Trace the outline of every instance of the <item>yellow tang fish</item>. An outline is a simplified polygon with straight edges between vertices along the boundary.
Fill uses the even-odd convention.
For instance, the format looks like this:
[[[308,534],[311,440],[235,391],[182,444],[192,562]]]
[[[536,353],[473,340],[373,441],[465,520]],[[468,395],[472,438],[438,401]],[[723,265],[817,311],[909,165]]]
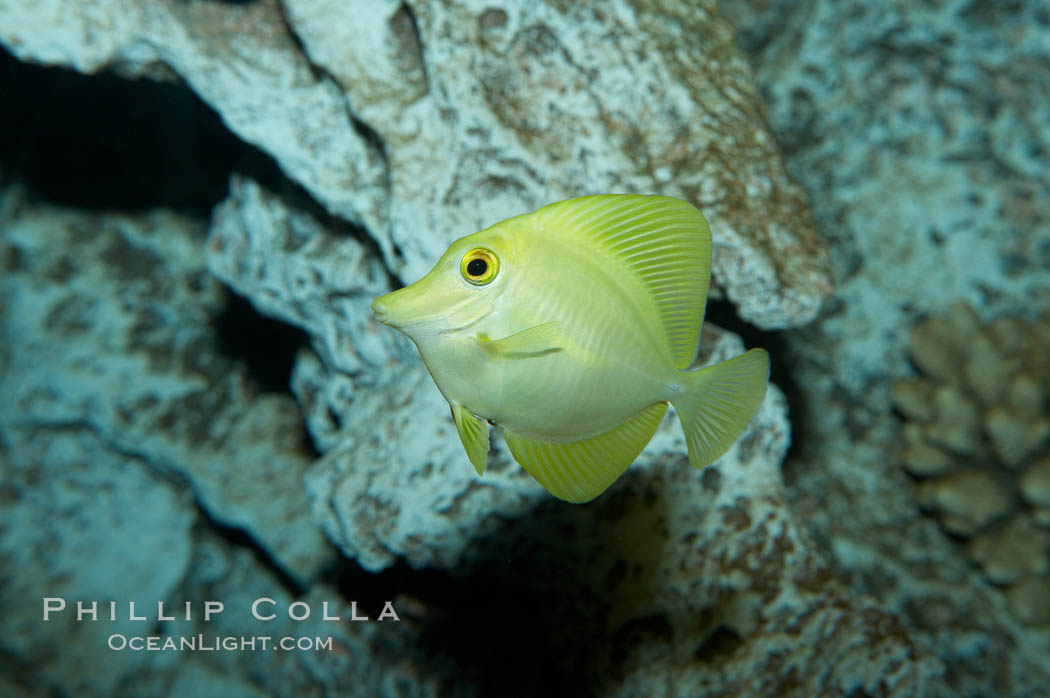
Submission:
[[[670,402],[681,417],[691,464],[701,469],[723,454],[751,419],[766,392],[769,367],[767,352],[758,348],[715,366],[689,372],[697,354],[711,268],[711,234],[703,215],[687,202],[665,196],[597,195],[567,200],[509,219],[453,242],[431,271],[415,283],[376,299],[371,306],[376,319],[405,333],[414,341],[426,366],[450,406],[463,445],[478,474],[483,473],[489,449],[488,424],[499,425],[514,458],[555,497],[572,502],[590,501],[615,481],[650,441]]]

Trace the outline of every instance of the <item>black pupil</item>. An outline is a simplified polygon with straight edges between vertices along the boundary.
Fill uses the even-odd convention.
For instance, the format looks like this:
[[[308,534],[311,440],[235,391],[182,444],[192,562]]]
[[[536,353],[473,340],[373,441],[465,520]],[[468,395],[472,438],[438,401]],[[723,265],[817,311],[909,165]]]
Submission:
[[[473,277],[479,277],[484,275],[488,269],[488,264],[484,259],[476,258],[467,263],[467,273]]]

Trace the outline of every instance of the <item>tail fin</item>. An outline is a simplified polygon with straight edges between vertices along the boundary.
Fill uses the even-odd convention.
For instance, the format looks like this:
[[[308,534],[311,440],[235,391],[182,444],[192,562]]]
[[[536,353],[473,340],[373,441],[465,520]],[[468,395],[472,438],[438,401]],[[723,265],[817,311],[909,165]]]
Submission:
[[[764,397],[768,383],[769,361],[767,351],[760,349],[753,349],[741,356],[697,371],[685,373],[683,377],[683,395],[670,400],[680,417],[686,438],[690,463],[698,468],[703,468],[725,453],[750,421]]]

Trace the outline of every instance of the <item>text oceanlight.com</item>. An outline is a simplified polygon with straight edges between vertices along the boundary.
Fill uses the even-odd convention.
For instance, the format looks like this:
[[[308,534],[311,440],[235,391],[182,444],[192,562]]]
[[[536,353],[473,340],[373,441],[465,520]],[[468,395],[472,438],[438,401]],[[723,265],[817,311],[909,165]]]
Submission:
[[[294,651],[330,651],[334,648],[333,637],[285,637],[275,638],[268,636],[206,636],[202,634],[187,637],[129,636],[117,633],[108,637],[108,645],[110,649],[118,651],[128,650],[135,651],[261,651],[273,650]]]

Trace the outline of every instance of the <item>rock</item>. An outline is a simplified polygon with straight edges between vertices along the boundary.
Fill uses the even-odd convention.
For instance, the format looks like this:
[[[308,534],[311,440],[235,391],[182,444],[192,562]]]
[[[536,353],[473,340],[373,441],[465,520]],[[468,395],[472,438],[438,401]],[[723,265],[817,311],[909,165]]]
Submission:
[[[24,679],[20,681],[19,677],[4,675],[0,677],[0,693],[11,698],[31,698],[39,694],[39,686],[27,686],[28,681]]]
[[[377,382],[382,379],[374,375],[399,358],[410,356],[414,349],[395,334],[384,330],[371,318],[370,301],[391,289],[390,277],[370,246],[360,240],[360,231],[316,211],[303,196],[288,201],[250,180],[235,175],[231,180],[229,197],[214,210],[205,252],[209,270],[253,303],[260,312],[305,329],[328,366],[356,381]]]
[[[204,230],[201,222],[160,211],[138,216],[77,212],[34,202],[17,192],[5,193],[3,247],[17,263],[4,276],[5,343],[12,349],[0,386],[6,398],[0,406],[0,425],[23,424],[43,429],[75,424],[94,432],[112,455],[135,456],[156,474],[187,484],[203,509],[220,524],[245,530],[292,578],[302,581],[312,578],[332,553],[312,521],[301,479],[313,456],[304,448],[305,430],[295,402],[287,395],[259,395],[242,365],[224,355],[212,327],[227,301],[223,289],[206,272],[203,251]]]
[[[965,298],[984,320],[1015,308],[1041,308],[1049,301],[1041,246],[1047,229],[1041,213],[1049,203],[1043,179],[1031,175],[1039,165],[1039,137],[1031,139],[1027,169],[998,170],[988,144],[997,115],[1019,134],[1040,134],[1046,94],[1035,75],[1018,68],[1022,63],[1046,60],[1045,27],[1034,5],[1000,7],[983,14],[945,5],[904,8],[880,14],[856,1],[844,5],[819,0],[802,6],[780,1],[723,0],[719,6],[727,16],[744,18],[743,34],[751,39],[756,78],[769,104],[769,119],[790,154],[792,170],[806,186],[823,229],[835,249],[837,294],[835,306],[845,311],[828,316],[826,342],[850,335],[865,339],[837,347],[836,377],[855,391],[880,374],[904,375],[906,358],[898,351],[919,316],[946,311],[952,303]],[[946,84],[933,64],[917,55],[944,46],[942,67],[959,79]],[[855,47],[878,45],[879,62],[871,63]],[[974,157],[958,161],[947,154],[966,152]]]
[[[162,597],[170,620],[155,622],[156,600],[145,613],[153,623],[86,621],[72,626],[81,631],[62,638],[48,637],[45,676],[72,668],[64,683],[53,684],[75,695],[135,696],[145,698],[188,695],[245,698],[281,695],[336,695],[360,698],[387,695],[428,697],[458,695],[468,698],[479,694],[464,678],[474,678],[472,669],[440,643],[434,643],[410,613],[411,605],[398,591],[399,581],[387,579],[381,591],[342,591],[324,583],[315,583],[309,592],[293,592],[253,550],[231,545],[206,527],[198,528],[181,583]],[[131,650],[132,641],[148,642],[151,636],[159,649],[171,642],[176,649],[186,643],[199,649]],[[222,602],[222,607],[204,621],[204,601]],[[31,675],[37,683],[30,695],[39,695],[46,684],[40,675]],[[33,603],[31,624],[40,628],[37,605]],[[382,615],[388,590],[392,614]],[[54,655],[56,645],[66,649],[58,659]],[[118,647],[128,644],[124,649],[109,650],[109,641]]]
[[[203,537],[201,549],[207,556],[207,565],[195,565],[181,590],[187,599],[222,599],[224,610],[205,623],[199,616],[188,622],[182,617],[164,627],[161,636],[177,638],[202,636],[209,641],[224,638],[255,640],[256,649],[194,653],[186,660],[133,677],[129,683],[137,695],[188,695],[177,690],[191,686],[205,695],[264,696],[339,695],[360,698],[383,695],[428,696],[450,695],[455,684],[453,672],[464,673],[440,647],[428,643],[420,628],[410,618],[378,620],[388,589],[382,589],[378,600],[371,594],[359,597],[353,589],[349,597],[325,583],[315,583],[307,593],[291,594],[271,572],[258,564],[249,551],[232,549],[220,541]],[[290,652],[273,648],[285,638],[304,643]],[[391,596],[391,607],[395,614],[406,607]],[[460,688],[462,695],[475,695],[469,685]],[[352,614],[369,620],[350,621]]]
[[[246,677],[220,672],[203,662],[192,659],[183,663],[171,684],[169,696],[193,696],[197,698],[265,698],[268,694],[248,681]]]
[[[779,544],[798,534],[776,496],[776,465],[788,438],[782,399],[775,385],[750,430],[718,465],[699,473],[687,465],[680,427],[669,416],[638,464],[598,502],[580,508],[559,505],[510,458],[501,439],[494,437],[495,453],[482,479],[469,466],[443,399],[411,347],[394,332],[383,333],[370,317],[369,302],[387,288],[387,278],[371,269],[361,242],[318,214],[296,209],[293,203],[245,179],[234,179],[229,200],[215,211],[208,247],[210,269],[269,313],[295,322],[313,336],[312,347],[298,355],[292,383],[323,455],[306,479],[317,517],[337,547],[368,569],[381,570],[403,559],[410,565],[489,579],[489,584],[517,585],[524,574],[546,613],[538,619],[554,642],[561,667],[570,673],[587,664],[594,676],[610,674],[609,692],[628,691],[634,681],[648,681],[648,672],[614,672],[586,639],[620,629],[627,639],[649,617],[664,618],[673,632],[624,647],[631,657],[658,650],[665,641],[682,648],[704,641],[722,621],[747,640],[738,656],[739,677],[754,675],[766,655],[761,637],[777,634],[791,615],[764,618],[749,579],[774,579],[786,574],[811,575],[821,565],[799,542]],[[839,609],[840,587],[816,585],[790,601],[804,632],[819,633],[827,617],[806,612],[811,605]],[[743,347],[730,335],[706,326],[704,345],[711,362],[741,353]],[[868,610],[848,606],[833,613],[843,624],[843,642],[865,625]],[[909,686],[920,682],[926,663],[909,663],[901,680]],[[897,636],[878,649],[891,654],[908,643]],[[817,653],[798,659],[816,665],[830,659]],[[856,658],[864,657],[866,641],[856,640]],[[551,538],[550,531],[574,531]]]
[[[0,625],[5,663],[38,667],[32,695],[48,690],[71,695],[114,695],[127,676],[151,666],[155,658],[147,653],[115,653],[107,647],[107,638],[113,632],[136,633],[140,624],[126,619],[128,603],[136,601],[139,609],[150,608],[173,592],[188,570],[192,553],[191,530],[197,518],[187,491],[169,482],[150,465],[132,454],[119,452],[84,421],[18,421],[7,414],[0,425],[4,449],[0,462],[0,565],[3,572],[3,591],[0,595]],[[77,621],[76,602],[97,600],[95,620]],[[55,612],[46,623],[42,618],[45,597],[64,600],[65,610]],[[109,600],[118,601],[123,617],[114,623],[107,620]]]
[[[451,240],[552,201],[584,193],[631,191],[680,195],[701,207],[710,218],[716,239],[714,279],[745,319],[766,329],[796,326],[812,320],[830,290],[825,247],[809,216],[805,200],[780,163],[775,139],[764,126],[762,105],[745,62],[712,1],[684,6],[657,1],[618,2],[602,9],[539,2],[511,11],[477,0],[438,4],[384,0],[365,11],[339,2],[261,0],[253,3],[186,3],[174,0],[137,5],[114,0],[32,3],[4,0],[0,5],[0,41],[19,58],[94,72],[111,65],[125,74],[180,79],[220,113],[233,132],[272,155],[284,171],[337,217],[363,225],[379,244],[386,262],[405,282],[421,277]]]
[[[769,114],[835,245],[834,264],[841,294],[817,328],[786,337],[784,359],[803,396],[797,416],[804,424],[784,492],[778,465],[787,439],[781,396],[774,390],[753,429],[721,463],[698,474],[683,463],[680,433],[670,418],[646,458],[599,503],[570,509],[536,497],[536,487],[498,449],[494,472],[479,481],[466,465],[432,388],[408,347],[385,343],[362,310],[374,288],[412,279],[451,238],[587,186],[681,193],[711,210],[717,235],[716,281],[745,317],[765,327],[794,325],[812,316],[828,286],[821,255],[797,223],[798,194],[777,163],[752,88],[720,75],[727,66],[748,74],[710,4],[535,5],[513,10],[462,3],[378,3],[354,9],[353,23],[334,20],[346,7],[289,0],[242,3],[0,2],[0,41],[25,58],[183,81],[213,105],[241,137],[261,146],[336,219],[240,185],[213,226],[212,239],[247,240],[244,257],[265,273],[258,284],[215,248],[211,264],[261,308],[309,329],[312,343],[297,359],[293,383],[323,458],[311,475],[312,501],[332,538],[377,568],[401,557],[465,573],[462,587],[513,577],[502,597],[516,603],[533,592],[561,611],[545,617],[552,658],[582,676],[606,677],[608,694],[951,695],[961,686],[982,694],[1035,695],[1048,684],[1046,651],[999,609],[998,594],[933,523],[919,517],[906,474],[885,461],[901,432],[891,420],[887,377],[906,374],[905,336],[917,316],[939,312],[959,298],[982,299],[981,322],[1019,301],[1037,308],[1047,296],[1041,249],[1047,189],[1032,176],[1040,171],[1043,87],[1028,66],[1045,62],[1045,31],[1029,5],[902,4],[876,10],[861,2],[755,3],[776,16],[745,36],[760,42],[755,70],[770,101]],[[192,687],[204,675],[225,676],[231,693],[266,685],[276,693],[447,694],[444,670],[405,655],[406,635],[350,627],[332,655],[216,653],[205,666],[148,667],[122,689]],[[245,422],[200,400],[174,411],[173,441],[235,433],[259,439],[276,430],[282,488],[298,480],[303,460],[290,449],[289,399],[258,400],[226,361],[199,370],[203,386],[225,386],[215,402],[261,407]],[[243,551],[234,557],[199,555],[186,591],[242,602],[260,593],[292,598]],[[178,447],[141,460],[187,479],[208,515],[221,522],[229,486]],[[70,370],[77,407],[67,412],[126,449],[164,440],[142,429],[118,430],[85,374]],[[962,339],[949,349],[959,355],[952,384],[964,381],[984,408],[1000,401]],[[1046,586],[1026,578],[1010,589],[1014,613],[1037,620]],[[957,466],[1009,477],[984,444]],[[285,541],[259,538],[283,570],[300,569]],[[990,328],[999,353],[1010,359],[1026,336]],[[355,278],[325,277],[327,253],[343,255]],[[277,200],[256,240],[243,215]],[[165,308],[172,326],[201,327],[210,319]],[[231,613],[214,627],[232,635],[258,632]],[[34,317],[4,286],[4,317]],[[266,245],[267,227],[291,231],[292,249]],[[22,368],[21,351],[0,343],[0,366]],[[164,334],[142,360],[164,360],[163,347],[183,347]],[[260,537],[287,512],[242,524]],[[507,630],[498,611],[472,642]],[[468,529],[441,518],[476,520],[485,507],[496,514]],[[303,598],[322,602],[331,587],[316,581]],[[710,330],[708,346],[741,347]],[[349,42],[341,30],[366,26]],[[73,326],[86,308],[63,316]],[[52,344],[29,347],[45,357]],[[103,359],[78,356],[90,368]]]
[[[612,696],[663,695],[838,695],[862,686],[874,693],[881,684],[889,695],[921,694],[940,670],[939,662],[917,650],[895,618],[845,591],[804,538],[791,510],[784,508],[776,473],[760,462],[737,465],[731,457],[696,476],[680,458],[658,460],[649,470],[628,474],[628,485],[593,507],[598,525],[588,524],[589,511],[535,512],[536,524],[564,534],[559,538],[541,537],[543,549],[511,540],[492,544],[513,566],[507,573],[532,575],[551,609],[551,634],[558,627],[571,627],[590,639],[604,632],[611,638],[612,651],[601,643],[587,643],[590,651],[568,665],[587,668],[600,679],[595,692]],[[787,675],[772,668],[787,656],[796,670]],[[667,531],[658,545],[652,531]],[[555,656],[572,656],[569,649],[555,651]],[[828,642],[816,639],[830,632]]]
[[[907,338],[921,317],[941,314],[961,298],[972,304],[984,327],[978,335],[953,337],[949,344],[961,355],[954,365],[932,351],[933,363],[945,363],[936,376],[920,371],[934,385],[963,382],[982,411],[998,403],[1011,377],[1022,367],[1042,376],[1049,322],[1034,319],[1050,308],[1046,245],[1050,195],[1043,166],[1044,114],[1049,95],[1040,74],[1025,67],[1050,61],[1050,38],[1042,9],[1031,3],[895,3],[876,6],[858,1],[722,0],[720,7],[737,26],[792,170],[806,188],[822,230],[829,238],[837,293],[815,325],[786,335],[784,356],[805,399],[791,404],[799,437],[784,467],[792,508],[804,513],[814,540],[830,551],[835,577],[848,580],[854,599],[869,594],[902,620],[912,641],[944,662],[945,673],[923,691],[929,695],[1040,696],[1050,684],[1050,657],[1044,635],[1020,625],[996,587],[969,561],[964,545],[918,511],[913,478],[886,460],[921,423],[909,421],[904,430],[891,413],[890,388],[893,379],[914,374]],[[979,454],[954,456],[957,469],[981,468],[1013,489],[1020,472],[1004,468],[981,433]],[[1018,165],[1006,165],[990,144],[995,131],[1007,143],[1027,143],[1031,149],[1008,147]],[[1018,496],[1008,518],[1028,510]]]
[[[331,81],[321,80],[286,29],[277,0],[239,4],[185,3],[174,0],[145,4],[108,0],[66,3],[61,1],[27,5],[16,0],[0,1],[0,41],[19,58],[94,73],[112,65],[124,75],[181,80],[216,109],[239,137],[268,151],[291,177],[304,185],[333,211],[358,221],[365,215],[358,206],[378,207],[385,175],[381,154],[356,132],[353,117],[347,108],[346,98]],[[239,37],[234,45],[228,37]]]

